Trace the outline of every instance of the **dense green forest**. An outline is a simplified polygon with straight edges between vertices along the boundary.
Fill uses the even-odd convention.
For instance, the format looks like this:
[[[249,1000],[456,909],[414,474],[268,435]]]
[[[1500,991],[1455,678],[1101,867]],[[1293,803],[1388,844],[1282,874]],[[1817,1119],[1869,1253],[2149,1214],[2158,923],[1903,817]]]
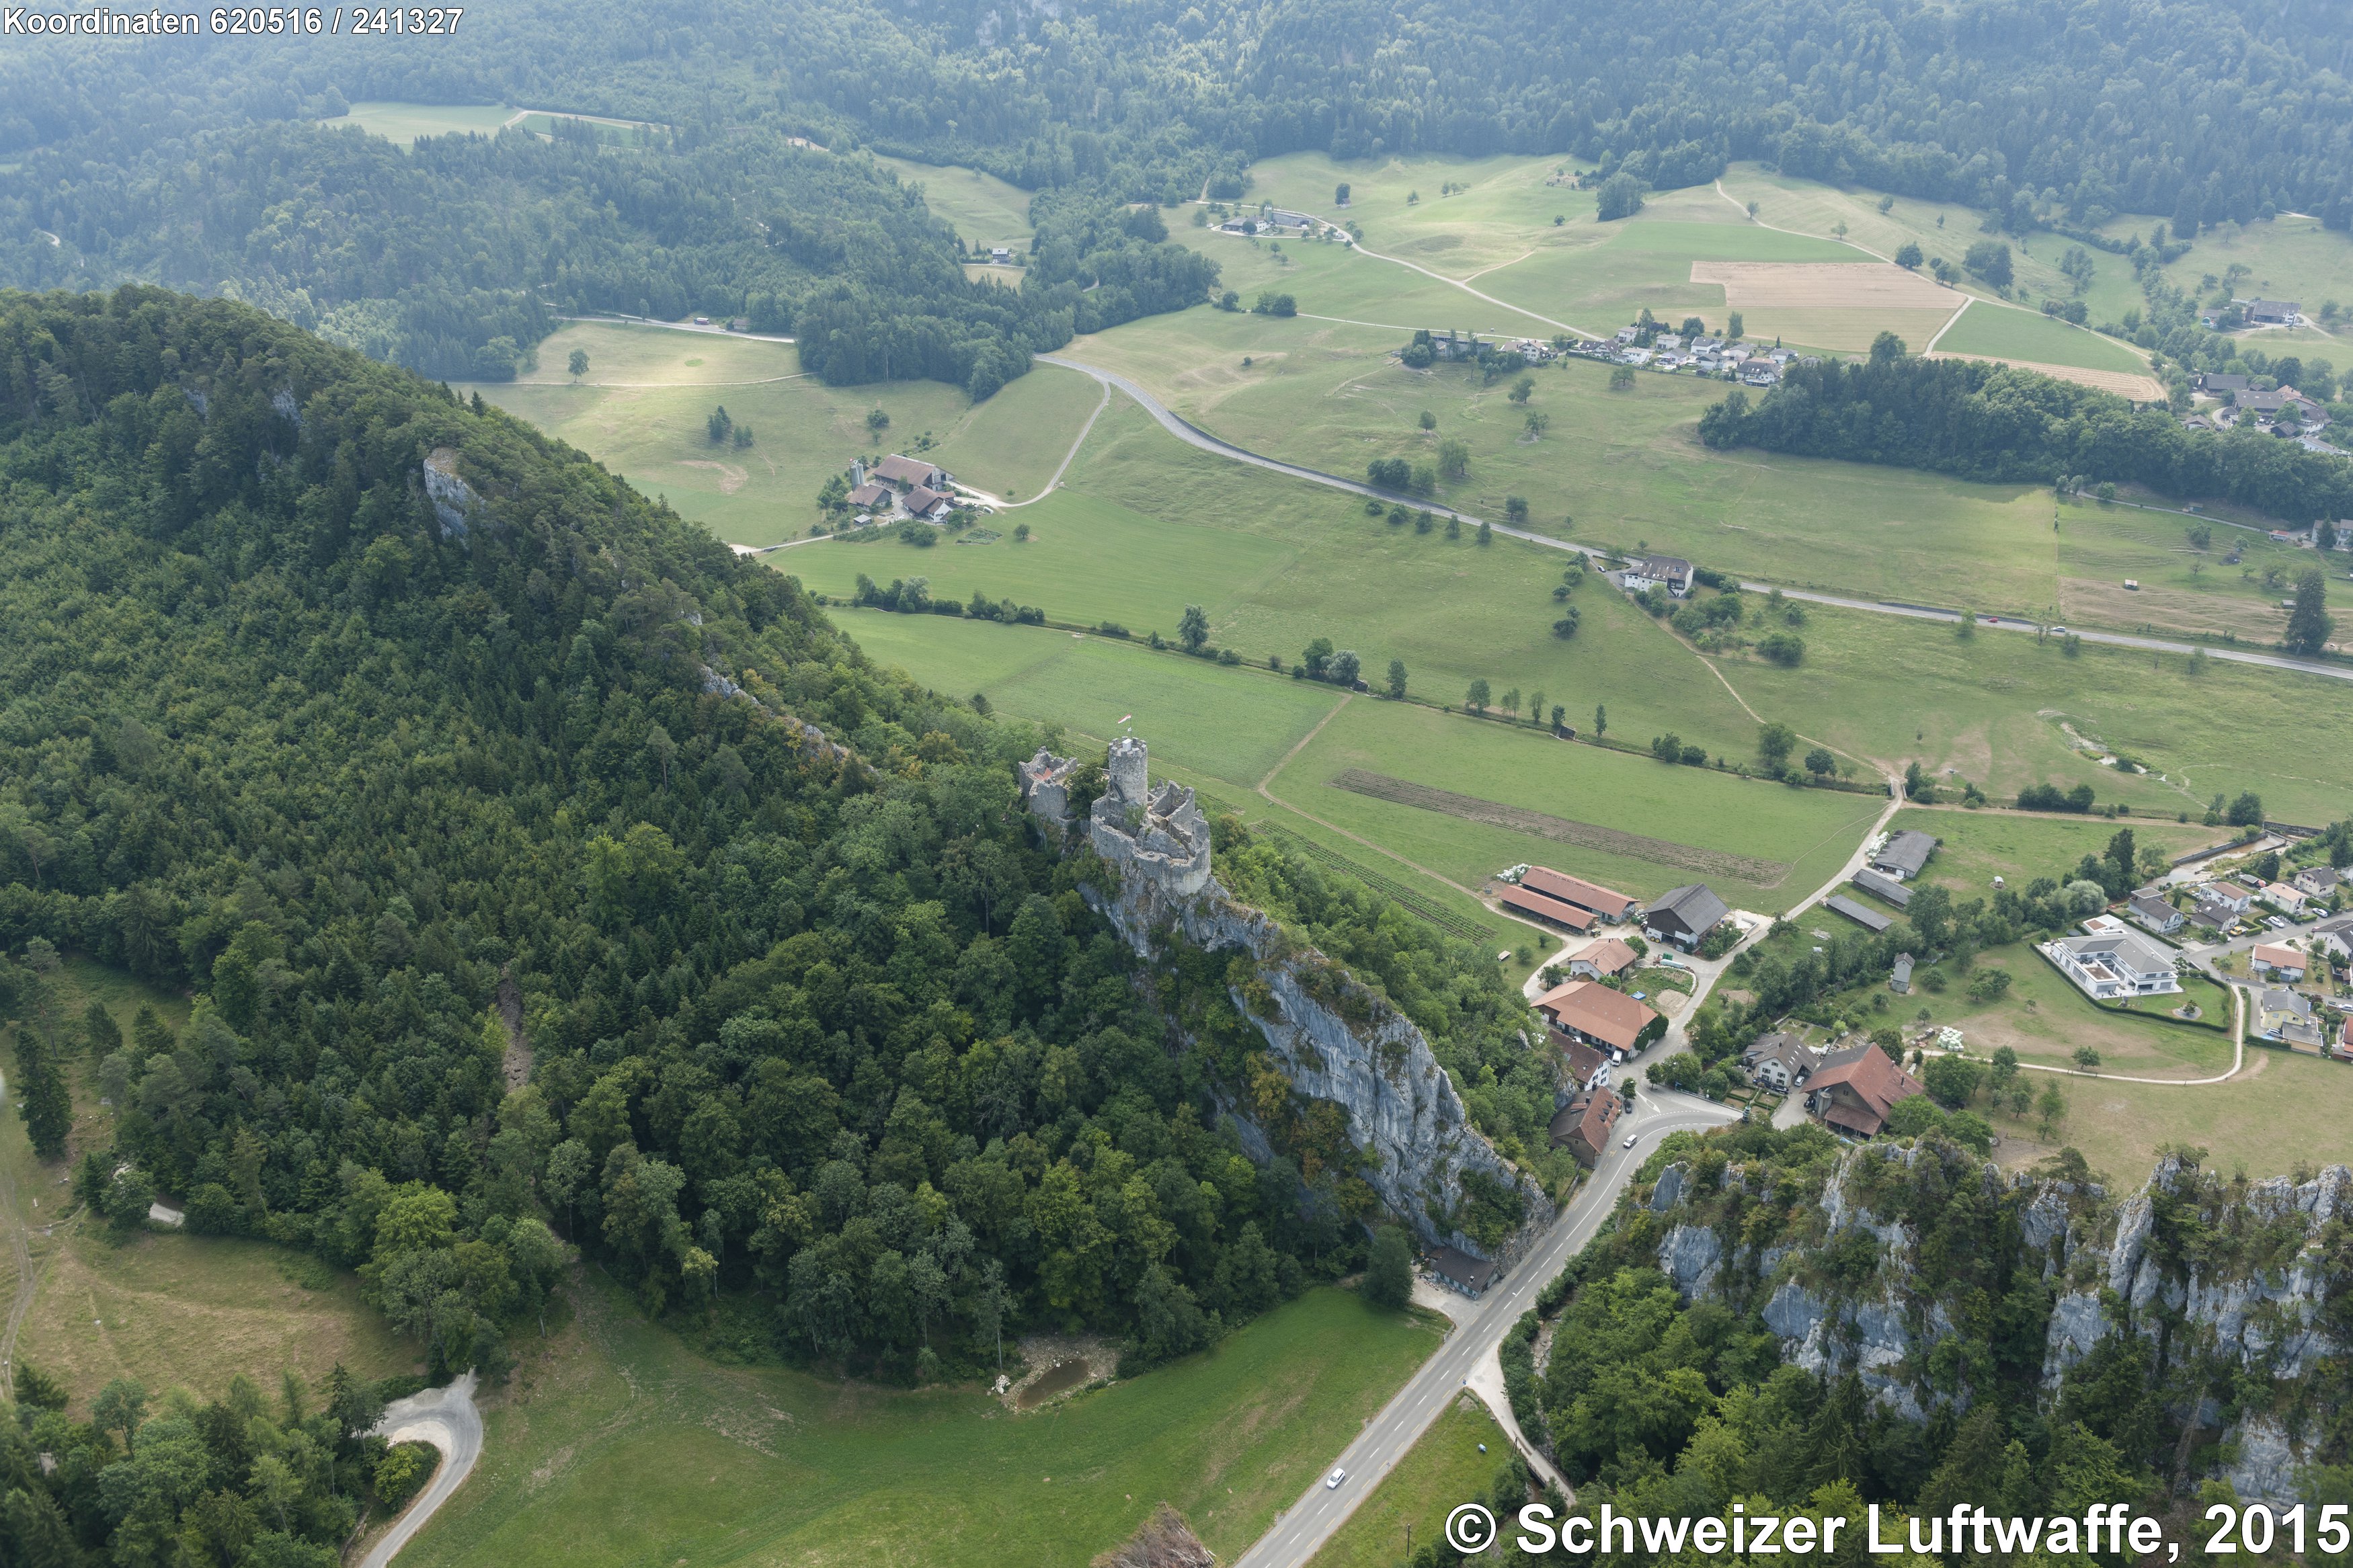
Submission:
[[[1293,1096],[1229,996],[1227,956],[1189,952],[1147,970],[1081,898],[1091,858],[1049,853],[1018,807],[1012,763],[1047,739],[872,666],[799,592],[524,425],[238,305],[133,289],[0,302],[0,1007],[34,1021],[15,1041],[29,1086],[86,1071],[112,1103],[115,1147],[82,1163],[77,1190],[98,1211],[135,1225],[156,1188],[185,1200],[192,1227],[263,1236],[357,1268],[371,1298],[443,1368],[504,1365],[504,1336],[533,1325],[571,1245],[730,1354],[793,1356],[903,1380],[990,1365],[1018,1326],[1086,1327],[1124,1338],[1139,1364],[1183,1351],[1359,1258],[1371,1202],[1343,1116]],[[1520,999],[1492,963],[1224,821],[1217,830],[1234,882],[1421,1023],[1505,1148],[1540,1152],[1551,1098]],[[184,1032],[143,1015],[129,1033],[57,1016],[48,973],[73,952],[198,996]],[[1245,1104],[1279,1152],[1268,1164],[1245,1159],[1218,1104]],[[1473,1194],[1460,1220],[1478,1232],[1508,1226],[1510,1194]]]
[[[2353,470],[2341,459],[2243,426],[2227,434],[2192,433],[2164,409],[2136,410],[2122,397],[1987,362],[1907,357],[1901,343],[1885,334],[1867,361],[1791,366],[1784,381],[1754,405],[1737,389],[1702,416],[1699,434],[1711,447],[1742,447],[1926,468],[1979,480],[2049,484],[2065,477],[2098,482],[2133,480],[2170,497],[2224,498],[2299,523],[2353,513]]]

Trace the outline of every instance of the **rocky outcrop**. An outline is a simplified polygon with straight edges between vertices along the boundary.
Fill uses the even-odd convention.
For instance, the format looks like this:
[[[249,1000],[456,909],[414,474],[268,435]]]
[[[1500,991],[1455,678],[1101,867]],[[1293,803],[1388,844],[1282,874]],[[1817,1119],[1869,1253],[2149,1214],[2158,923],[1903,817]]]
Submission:
[[[457,472],[458,452],[452,447],[438,447],[431,452],[420,466],[424,489],[438,521],[443,537],[464,537],[469,530],[469,515],[477,504],[477,494]]]
[[[1111,873],[1112,889],[1090,886],[1086,895],[1141,957],[1176,936],[1208,952],[1248,954],[1261,990],[1250,995],[1232,988],[1230,999],[1264,1037],[1270,1056],[1302,1096],[1340,1105],[1347,1114],[1350,1141],[1369,1156],[1359,1176],[1427,1245],[1451,1245],[1476,1256],[1510,1262],[1555,1215],[1552,1204],[1476,1131],[1457,1090],[1416,1024],[1314,949],[1302,946],[1263,912],[1235,901],[1213,876],[1211,832],[1189,788],[1171,783],[1151,787],[1145,742],[1129,738],[1112,743],[1106,759],[1106,791],[1090,805],[1085,840]],[[1474,1171],[1519,1194],[1526,1218],[1514,1235],[1493,1247],[1432,1215],[1453,1215],[1463,1205],[1465,1174]],[[1073,763],[1041,751],[1019,770],[1025,803],[1050,837],[1067,840],[1077,828],[1070,805]],[[1271,1146],[1238,1107],[1229,1107],[1248,1131],[1245,1142],[1262,1159]]]

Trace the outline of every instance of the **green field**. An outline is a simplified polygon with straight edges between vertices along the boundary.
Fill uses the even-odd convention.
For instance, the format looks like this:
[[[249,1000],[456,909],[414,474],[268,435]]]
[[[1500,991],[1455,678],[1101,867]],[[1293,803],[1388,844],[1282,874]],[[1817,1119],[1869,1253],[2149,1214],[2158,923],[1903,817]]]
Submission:
[[[2000,1112],[1989,1117],[2005,1142],[1995,1152],[2007,1164],[2031,1164],[2065,1143],[2079,1148],[2094,1168],[2127,1191],[2141,1184],[2164,1143],[2188,1143],[2209,1151],[2209,1167],[2227,1173],[2240,1169],[2256,1179],[2292,1173],[2297,1165],[2353,1162],[2353,1070],[2344,1064],[2251,1046],[2242,1073],[2224,1083],[2189,1088],[2118,1082],[2105,1079],[2064,1078],[2060,1080],[2070,1111],[2051,1143],[2041,1142],[2035,1118],[2020,1121]]]
[[[2229,224],[2201,231],[2185,253],[2163,270],[2168,280],[2200,298],[2211,298],[2232,264],[2245,266],[2250,271],[2234,286],[2237,295],[2300,301],[2307,315],[2316,316],[2323,302],[2353,303],[2353,239],[2325,228],[2317,217],[2284,214],[2267,223]],[[2144,215],[2129,215],[2113,219],[2103,231],[2111,237],[2147,236],[2160,218]],[[2297,338],[2314,342],[2313,334],[2265,330],[2247,333],[2245,342],[2271,352]]]
[[[2160,1079],[2203,1079],[2228,1072],[2232,1059],[2229,995],[2219,984],[2201,979],[2187,980],[2183,995],[2143,1002],[2138,1009],[2158,1017],[2186,1002],[2224,1026],[2219,1029],[2121,1016],[2092,1003],[2052,965],[2023,942],[1978,954],[1973,969],[2001,969],[2012,977],[2005,995],[1991,1004],[1973,1001],[1966,992],[1966,979],[1947,966],[1915,972],[1914,994],[1890,1000],[1894,1006],[1915,1013],[1925,1007],[1934,1024],[1961,1028],[1969,1055],[1982,1059],[2002,1046],[2015,1050],[2022,1061],[2051,1067],[2072,1067],[2074,1050],[2087,1047],[2100,1053],[2102,1072]],[[1940,994],[1926,984],[1932,973],[1949,982]]]
[[[2111,338],[2033,311],[1980,303],[1961,315],[1936,342],[1937,353],[2122,373],[2147,373],[2146,362]]]
[[[352,103],[347,114],[320,121],[328,130],[353,126],[406,146],[424,137],[462,132],[493,133],[514,116],[514,110],[503,105],[448,105],[387,100]]]
[[[468,388],[595,456],[730,542],[760,545],[805,535],[820,515],[814,500],[825,479],[857,458],[919,447],[970,485],[1000,497],[1032,494],[1049,479],[1102,397],[1097,384],[1067,371],[1039,366],[976,406],[958,389],[928,381],[834,388],[801,373],[796,349],[786,343],[618,323],[573,322],[539,345],[539,368],[515,382]],[[720,405],[755,435],[749,448],[709,443],[705,422]],[[575,347],[588,352],[592,368],[582,384],[572,384],[565,364]],[[863,422],[877,406],[892,421],[877,441]]]
[[[922,187],[926,204],[934,214],[947,222],[968,246],[983,250],[999,245],[1027,250],[1031,234],[1029,214],[1029,194],[997,176],[968,167],[924,164],[912,160],[875,154],[875,162],[897,174],[902,183]]]
[[[2118,829],[2130,828],[2140,849],[2155,844],[2172,858],[2229,840],[2236,830],[2177,824],[2170,816],[2158,819],[2137,816],[2117,821],[2097,816],[2067,817],[1990,808],[1975,810],[1942,806],[1903,809],[1891,823],[1891,832],[1915,828],[1936,836],[1942,841],[1922,877],[1948,888],[1957,899],[1991,896],[1993,877],[2003,877],[2010,888],[2021,891],[2036,877],[2048,876],[2064,883],[2084,855],[2101,856]]]
[[[1460,1394],[1310,1562],[1314,1568],[1392,1568],[1405,1562],[1408,1526],[1415,1542],[1425,1544],[1440,1540],[1447,1514],[1456,1504],[1485,1498],[1510,1450],[1501,1429],[1483,1404],[1468,1393]]]
[[[1163,1500],[1174,1505],[1223,1562],[1235,1558],[1326,1464],[1335,1432],[1355,1432],[1437,1344],[1425,1319],[1374,1312],[1351,1293],[1319,1289],[1242,1328],[1208,1353],[1021,1417],[971,1385],[908,1394],[768,1368],[725,1368],[698,1360],[670,1332],[644,1323],[605,1287],[590,1285],[576,1325],[519,1372],[515,1392],[491,1414],[483,1458],[472,1479],[406,1552],[419,1563],[599,1564],[749,1560],[824,1566],[916,1562],[970,1567],[1084,1562],[1130,1535]]]

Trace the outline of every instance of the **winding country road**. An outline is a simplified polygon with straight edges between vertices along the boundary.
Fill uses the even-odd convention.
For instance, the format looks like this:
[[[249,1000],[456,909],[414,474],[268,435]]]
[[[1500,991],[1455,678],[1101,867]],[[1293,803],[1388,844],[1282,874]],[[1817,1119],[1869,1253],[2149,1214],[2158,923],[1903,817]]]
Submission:
[[[364,1557],[360,1568],[385,1568],[467,1479],[480,1457],[483,1440],[482,1422],[472,1397],[477,1377],[470,1370],[449,1384],[391,1403],[374,1431],[392,1443],[424,1441],[439,1450],[443,1458],[427,1486]]]
[[[1171,435],[1194,447],[1274,472],[1384,502],[1400,502],[1474,526],[1486,521],[1473,514],[1375,488],[1368,484],[1256,453],[1214,436],[1173,412],[1138,384],[1124,375],[1058,354],[1039,354],[1039,361],[1079,371],[1126,394]],[[2201,649],[2211,659],[2353,681],[2353,666],[2340,666],[2272,653],[2177,641],[2131,634],[2081,630],[2073,633],[2086,643],[2186,656]],[[1764,594],[1778,586],[1785,597],[1844,609],[1947,624],[1958,624],[1962,611],[1833,595],[1744,580],[1743,589]],[[1496,535],[1590,558],[1603,554],[1602,550],[1501,523],[1485,521]],[[2031,633],[2048,630],[2033,622],[2012,616],[1979,615],[1978,624],[1994,630]]]

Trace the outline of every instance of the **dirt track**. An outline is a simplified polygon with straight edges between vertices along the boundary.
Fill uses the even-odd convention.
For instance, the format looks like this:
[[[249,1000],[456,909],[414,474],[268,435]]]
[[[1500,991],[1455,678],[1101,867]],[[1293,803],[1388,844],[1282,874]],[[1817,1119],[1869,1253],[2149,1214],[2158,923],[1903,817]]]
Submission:
[[[1791,868],[1781,862],[1702,848],[1610,829],[1351,768],[1331,780],[1332,786],[1379,799],[1668,867],[1770,887],[1786,876]]]
[[[1780,308],[1957,309],[1961,297],[1916,273],[1883,262],[1833,263],[1772,263],[1694,260],[1691,266],[1690,281],[1723,285],[1729,308],[1746,310]]]

